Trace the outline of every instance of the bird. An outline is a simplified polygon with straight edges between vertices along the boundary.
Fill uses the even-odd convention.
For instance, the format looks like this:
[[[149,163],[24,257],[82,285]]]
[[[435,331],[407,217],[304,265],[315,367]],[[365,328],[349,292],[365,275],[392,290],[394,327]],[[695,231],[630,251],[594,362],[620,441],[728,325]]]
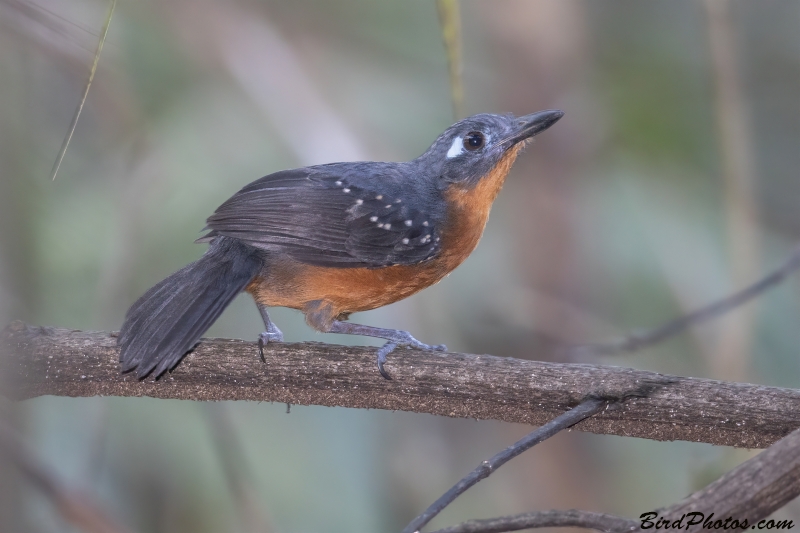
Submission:
[[[534,136],[554,125],[564,114],[561,110],[546,110],[519,117],[509,114],[477,114],[459,121],[446,129],[421,156],[406,162],[340,162],[279,171],[249,183],[221,205],[206,221],[205,234],[195,242],[210,244],[204,255],[147,290],[128,310],[117,339],[121,372],[135,372],[140,380],[151,374],[156,378],[177,365],[242,290],[252,295],[266,328],[257,339],[262,361],[266,344],[283,341],[283,333],[270,318],[267,308],[278,306],[300,310],[311,327],[320,332],[378,337],[387,341],[377,352],[377,367],[383,378],[392,379],[384,367],[387,357],[398,345],[445,352],[446,346],[423,344],[406,331],[368,326],[347,321],[351,313],[370,310],[398,301],[442,280],[471,254],[482,236],[493,203],[520,151]]]

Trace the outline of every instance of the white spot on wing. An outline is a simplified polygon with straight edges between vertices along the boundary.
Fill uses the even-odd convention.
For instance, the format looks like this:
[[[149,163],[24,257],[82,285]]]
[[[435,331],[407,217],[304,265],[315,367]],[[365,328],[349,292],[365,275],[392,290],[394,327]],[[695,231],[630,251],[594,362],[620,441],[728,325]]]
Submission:
[[[459,136],[454,139],[453,143],[447,153],[447,158],[453,158],[459,155],[464,151],[463,144],[463,140],[461,136]]]

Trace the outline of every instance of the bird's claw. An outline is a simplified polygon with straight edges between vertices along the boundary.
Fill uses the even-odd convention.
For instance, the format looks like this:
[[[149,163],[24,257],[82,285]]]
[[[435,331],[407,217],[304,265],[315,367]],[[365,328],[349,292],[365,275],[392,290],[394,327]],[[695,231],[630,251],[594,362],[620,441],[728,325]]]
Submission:
[[[259,335],[258,342],[259,356],[263,363],[267,364],[266,363],[263,350],[265,345],[271,342],[283,342],[283,335],[281,331],[273,324],[271,329],[263,332]]]
[[[380,373],[384,378],[388,380],[392,380],[392,378],[384,368],[385,363],[388,355],[391,352],[397,347],[396,343],[389,341],[382,347],[378,350],[377,355],[377,365]]]

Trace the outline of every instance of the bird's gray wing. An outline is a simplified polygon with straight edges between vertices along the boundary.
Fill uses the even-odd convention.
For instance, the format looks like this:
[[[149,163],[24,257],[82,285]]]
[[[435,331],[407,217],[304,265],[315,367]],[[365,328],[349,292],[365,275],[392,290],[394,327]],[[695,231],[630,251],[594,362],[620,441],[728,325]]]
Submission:
[[[347,177],[328,170],[324,166],[282,171],[259,179],[246,186],[219,207],[207,221],[208,234],[198,240],[207,241],[218,235],[232,237],[257,248],[284,253],[301,262],[320,266],[343,267],[381,267],[393,265],[418,263],[433,257],[439,250],[439,232],[434,221],[399,197],[391,197],[362,186],[353,185]],[[374,176],[374,181],[379,184],[381,176]]]

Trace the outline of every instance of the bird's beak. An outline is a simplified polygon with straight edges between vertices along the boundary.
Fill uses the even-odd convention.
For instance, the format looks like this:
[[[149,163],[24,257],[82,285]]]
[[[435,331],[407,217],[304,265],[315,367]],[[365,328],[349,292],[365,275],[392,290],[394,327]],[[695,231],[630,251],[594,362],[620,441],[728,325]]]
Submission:
[[[504,138],[501,142],[504,148],[508,148],[520,142],[530,138],[547,129],[557,122],[565,113],[560,110],[546,110],[524,116],[517,119],[517,130],[513,132],[510,136]]]

